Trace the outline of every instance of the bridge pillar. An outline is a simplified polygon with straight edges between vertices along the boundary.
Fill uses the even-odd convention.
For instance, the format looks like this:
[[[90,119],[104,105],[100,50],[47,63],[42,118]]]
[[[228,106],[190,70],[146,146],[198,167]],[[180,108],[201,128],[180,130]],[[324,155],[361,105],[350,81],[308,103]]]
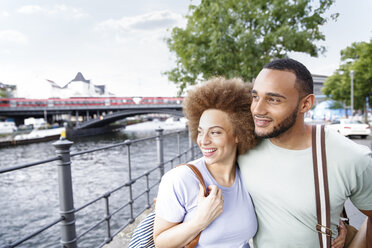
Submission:
[[[76,122],[75,123],[75,127],[79,127],[80,123],[79,122],[79,115],[78,111],[75,112],[75,116]]]
[[[15,117],[14,120],[16,126],[24,125],[24,118],[22,117]]]

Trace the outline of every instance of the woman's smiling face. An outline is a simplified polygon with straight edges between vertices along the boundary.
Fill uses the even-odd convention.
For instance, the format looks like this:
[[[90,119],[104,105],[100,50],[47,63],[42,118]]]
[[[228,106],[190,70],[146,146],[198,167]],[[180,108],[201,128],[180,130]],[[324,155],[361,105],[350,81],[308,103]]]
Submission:
[[[237,145],[238,141],[234,134],[232,123],[231,123],[227,113],[217,109],[209,109],[204,111],[200,119],[199,123],[198,132],[197,143],[201,150],[203,154],[207,165],[218,164],[228,164],[235,161],[237,150]]]

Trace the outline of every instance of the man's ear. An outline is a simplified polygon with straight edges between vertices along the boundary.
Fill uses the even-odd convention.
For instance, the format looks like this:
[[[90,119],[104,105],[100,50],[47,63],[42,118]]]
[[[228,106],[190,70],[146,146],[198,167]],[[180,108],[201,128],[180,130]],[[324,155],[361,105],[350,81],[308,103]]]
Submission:
[[[312,108],[315,101],[315,96],[314,94],[310,94],[301,99],[299,106],[299,110],[301,113],[305,113],[309,111]]]

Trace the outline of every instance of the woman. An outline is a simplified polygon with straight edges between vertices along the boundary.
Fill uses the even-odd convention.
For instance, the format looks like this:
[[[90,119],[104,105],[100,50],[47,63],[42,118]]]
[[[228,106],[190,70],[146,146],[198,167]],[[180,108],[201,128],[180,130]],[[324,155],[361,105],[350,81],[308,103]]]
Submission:
[[[183,247],[188,244],[202,231],[197,247],[249,247],[248,241],[253,237],[257,229],[257,222],[252,202],[247,189],[244,187],[236,161],[237,155],[242,154],[256,145],[257,141],[254,134],[254,127],[250,107],[251,103],[250,84],[246,84],[240,79],[235,78],[229,80],[219,77],[212,79],[188,92],[183,104],[184,115],[189,119],[189,127],[193,140],[196,141],[203,154],[203,157],[189,163],[197,167],[202,175],[210,194],[204,198],[204,192],[193,172],[186,166],[181,166],[171,170],[163,176],[159,189],[155,210],[156,214],[154,226],[154,239],[156,247]],[[346,234],[338,238],[335,248],[341,248]]]
[[[248,192],[243,185],[238,167],[236,165],[236,156],[247,151],[257,143],[253,131],[253,122],[250,110],[251,98],[249,93],[251,86],[238,79],[227,80],[223,78],[214,78],[189,92],[184,101],[183,107],[185,115],[189,121],[189,126],[193,140],[196,141],[203,153],[203,157],[189,163],[196,166],[200,171],[209,190],[209,196],[203,197],[203,190],[199,185],[198,180],[191,170],[185,166],[178,167],[170,171],[163,176],[159,189],[156,206],[156,213],[154,229],[154,236],[156,247],[183,247],[195,238],[203,230],[197,247],[249,247],[248,241],[257,231],[257,222],[252,203]]]

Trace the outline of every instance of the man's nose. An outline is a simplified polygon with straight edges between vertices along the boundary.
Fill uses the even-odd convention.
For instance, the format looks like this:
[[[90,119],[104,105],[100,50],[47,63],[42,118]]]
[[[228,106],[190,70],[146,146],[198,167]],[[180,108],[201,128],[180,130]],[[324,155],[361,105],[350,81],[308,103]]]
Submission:
[[[253,101],[251,105],[251,108],[252,114],[256,114],[263,115],[267,114],[266,102],[264,100],[260,99],[259,100]]]

